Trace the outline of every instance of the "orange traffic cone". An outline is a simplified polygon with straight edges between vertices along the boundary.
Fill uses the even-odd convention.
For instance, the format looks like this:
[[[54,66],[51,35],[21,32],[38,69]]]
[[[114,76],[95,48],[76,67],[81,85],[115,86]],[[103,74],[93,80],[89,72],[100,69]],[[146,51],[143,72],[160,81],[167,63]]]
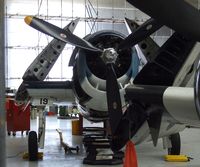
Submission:
[[[138,167],[137,158],[135,147],[133,142],[129,140],[126,145],[125,155],[123,167]]]

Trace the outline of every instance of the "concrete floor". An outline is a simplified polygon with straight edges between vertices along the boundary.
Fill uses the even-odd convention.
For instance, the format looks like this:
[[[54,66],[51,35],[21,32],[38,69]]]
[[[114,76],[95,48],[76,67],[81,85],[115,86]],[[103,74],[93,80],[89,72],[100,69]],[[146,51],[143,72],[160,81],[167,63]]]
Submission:
[[[64,120],[58,119],[54,116],[47,116],[45,146],[44,150],[39,150],[44,152],[44,159],[37,162],[31,162],[22,159],[22,154],[27,151],[27,138],[24,133],[23,137],[19,131],[17,134],[15,137],[11,136],[7,136],[6,140],[7,142],[6,149],[7,147],[7,167],[55,167],[59,166],[66,167],[91,167],[91,165],[83,165],[82,162],[85,154],[84,149],[81,143],[81,136],[71,136],[71,120]],[[189,162],[181,162],[177,163],[173,162],[168,162],[164,161],[164,155],[166,154],[166,150],[163,151],[161,139],[158,144],[158,145],[155,149],[151,142],[144,143],[136,146],[136,148],[138,159],[138,166],[141,167],[200,167],[200,129],[187,129],[181,133],[182,141],[182,149],[181,153],[189,156],[195,158]],[[76,146],[78,145],[81,149],[79,154],[69,154],[65,155],[63,148],[60,147],[60,141],[58,133],[56,131],[57,128],[59,128],[63,131],[63,135],[64,141],[71,145]],[[31,130],[37,130],[37,120],[31,120]],[[84,125],[89,126],[94,126],[94,124],[91,124],[84,120]],[[115,167],[121,167],[124,165],[115,165]]]

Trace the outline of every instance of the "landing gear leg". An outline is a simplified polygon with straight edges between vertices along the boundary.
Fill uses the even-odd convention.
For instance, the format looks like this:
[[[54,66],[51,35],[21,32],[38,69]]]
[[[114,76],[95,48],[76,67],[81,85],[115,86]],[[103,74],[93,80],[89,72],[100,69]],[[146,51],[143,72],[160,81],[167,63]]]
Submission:
[[[28,150],[29,160],[32,161],[37,161],[38,159],[38,147],[40,148],[44,148],[45,131],[45,124],[46,120],[45,119],[45,115],[44,108],[42,107],[40,108],[39,109],[39,125],[38,132],[38,136],[37,138],[37,133],[34,131],[30,131],[28,135]],[[28,132],[29,131],[25,132],[28,133]]]
[[[39,109],[39,121],[38,136],[39,148],[43,149],[44,148],[45,134],[46,120],[46,115],[45,117],[46,113],[44,112],[44,108],[43,107]]]
[[[181,145],[181,143],[180,134],[178,133],[174,134],[173,134],[168,137],[164,137],[163,140],[164,149],[165,148],[169,149],[168,150],[168,155],[180,155]]]

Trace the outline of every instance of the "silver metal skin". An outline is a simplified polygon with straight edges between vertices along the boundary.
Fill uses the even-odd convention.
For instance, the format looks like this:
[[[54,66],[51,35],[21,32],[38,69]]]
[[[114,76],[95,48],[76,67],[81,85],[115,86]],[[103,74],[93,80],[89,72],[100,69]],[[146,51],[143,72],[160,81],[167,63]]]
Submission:
[[[6,147],[5,138],[5,42],[4,19],[4,0],[3,0],[1,1],[0,2],[0,74],[1,78],[0,81],[0,166],[2,167],[6,167],[6,152],[5,145]]]

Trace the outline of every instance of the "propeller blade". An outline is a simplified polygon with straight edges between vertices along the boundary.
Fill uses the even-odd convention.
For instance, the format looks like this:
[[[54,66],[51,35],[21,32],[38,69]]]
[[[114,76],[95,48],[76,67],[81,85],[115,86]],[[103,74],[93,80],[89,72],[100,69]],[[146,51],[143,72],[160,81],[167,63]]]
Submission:
[[[152,18],[151,18],[145,22],[140,26],[132,33],[122,41],[119,45],[118,49],[121,50],[119,49],[124,49],[129,48],[142,41],[152,34],[153,33],[159,29],[164,25],[162,24],[161,24],[154,19]]]
[[[24,19],[26,23],[37,30],[53,37],[67,43],[67,42],[80,48],[96,52],[101,52],[103,51],[99,49],[94,46],[87,41],[85,40],[80,38],[69,31],[64,30],[56,26],[41,19],[34,17],[28,16]]]
[[[73,51],[69,61],[68,66],[73,66],[75,62],[76,56],[79,50],[79,49],[77,46]],[[82,39],[87,40],[91,34],[89,34],[87,35]]]
[[[183,0],[127,0],[128,2],[134,6],[150,16],[155,19],[159,22],[162,23],[176,31],[182,34],[183,36],[191,38],[195,40],[200,41],[200,33],[199,29],[200,25],[200,12],[195,8],[185,1]]]
[[[157,144],[158,139],[160,130],[161,123],[162,117],[162,111],[163,110],[159,109],[156,108],[152,109],[149,111],[149,115],[147,120],[150,131],[150,132],[154,146],[158,145]]]
[[[106,63],[107,69],[106,87],[106,89],[107,101],[109,117],[110,119],[110,123],[112,134],[114,135],[117,130],[117,129],[122,117],[122,107],[120,95],[117,79],[112,63],[108,63],[107,65]]]

